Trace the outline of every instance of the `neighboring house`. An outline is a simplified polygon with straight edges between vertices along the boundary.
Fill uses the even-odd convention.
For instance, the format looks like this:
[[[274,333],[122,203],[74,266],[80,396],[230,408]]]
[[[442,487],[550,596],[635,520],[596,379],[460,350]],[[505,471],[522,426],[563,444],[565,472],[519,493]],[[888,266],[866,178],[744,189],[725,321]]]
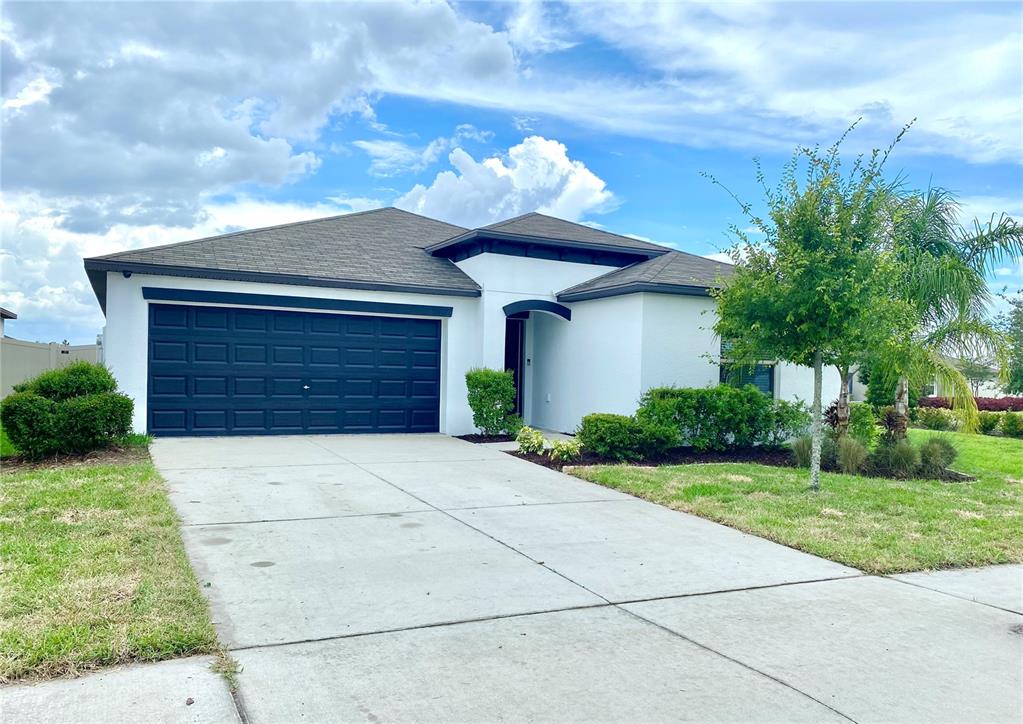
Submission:
[[[17,314],[2,307],[0,307],[0,338],[2,338],[4,334],[4,327],[6,320],[10,319],[12,320],[17,319]]]
[[[596,411],[633,413],[642,392],[655,385],[707,386],[719,383],[719,343],[713,332],[714,304],[707,291],[731,271],[727,264],[535,213],[471,230],[392,208],[387,208],[86,259],[84,265],[106,318],[103,356],[124,391],[136,400],[135,427],[159,436],[339,432],[473,432],[463,375],[473,366],[513,369],[518,385],[518,409],[530,425],[561,431],[573,431],[583,415]],[[773,396],[809,399],[813,379],[809,370],[782,365],[759,368],[754,375]],[[824,399],[837,396],[837,376]]]

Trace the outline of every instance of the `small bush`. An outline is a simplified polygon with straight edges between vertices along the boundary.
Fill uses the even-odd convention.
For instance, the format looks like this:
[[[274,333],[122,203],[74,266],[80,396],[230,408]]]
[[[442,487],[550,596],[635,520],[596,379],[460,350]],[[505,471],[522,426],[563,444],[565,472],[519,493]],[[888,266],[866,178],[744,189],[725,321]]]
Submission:
[[[550,457],[553,461],[565,463],[576,460],[580,457],[581,451],[581,444],[575,440],[556,440],[551,443]]]
[[[110,372],[102,365],[79,360],[63,368],[48,371],[15,386],[14,390],[20,392],[30,392],[45,398],[58,402],[75,397],[114,392],[117,384]]]
[[[677,430],[678,443],[699,450],[724,450],[731,446],[746,447],[763,444],[772,438],[771,434],[775,421],[771,399],[751,385],[740,387],[721,385],[711,388],[680,388],[670,387],[652,388],[642,395],[637,416],[640,420]]]
[[[58,452],[60,446],[57,427],[57,402],[26,391],[12,393],[0,404],[0,418],[5,432],[12,443],[24,456],[31,458],[38,458]]]
[[[791,447],[794,462],[797,467],[806,468],[810,467],[812,451],[812,437],[807,435],[794,440]],[[829,435],[823,435],[821,445],[821,469],[836,469],[838,456],[838,446],[835,440]]]
[[[877,419],[871,407],[864,403],[850,403],[850,414],[848,430],[848,435],[869,449],[874,445],[880,434]]]
[[[1019,413],[1005,412],[1003,415],[1000,428],[1002,433],[1008,437],[1023,438],[1023,414]]]
[[[878,446],[869,458],[872,466],[881,474],[896,477],[910,477],[916,473],[920,464],[920,452],[905,439],[892,444],[882,444]]]
[[[599,456],[619,460],[637,460],[661,454],[678,443],[677,433],[673,427],[648,420],[622,415],[603,413],[594,413],[584,417],[577,433],[577,437],[583,448]]]
[[[917,416],[916,421],[919,426],[930,430],[943,431],[954,429],[955,425],[951,410],[942,408],[926,407],[920,407],[917,412]]]
[[[519,447],[519,452],[527,454],[542,454],[545,448],[546,441],[542,432],[533,428],[526,426],[522,426],[515,437]]]
[[[518,435],[519,432],[525,425],[523,418],[518,415],[510,415],[506,417],[504,430],[507,434],[514,437]]]
[[[947,439],[937,436],[932,436],[922,444],[919,450],[920,464],[920,471],[927,476],[937,477],[953,463],[958,453],[956,449]]]
[[[869,454],[867,447],[858,439],[848,436],[842,436],[837,443],[837,461],[838,467],[844,474],[855,474],[861,471]]]
[[[23,455],[32,459],[60,453],[82,453],[108,446],[118,438],[124,437],[130,432],[133,404],[130,398],[118,393],[106,392],[70,398],[57,402],[34,393],[25,391],[12,394],[5,399],[0,407],[0,416],[5,431],[11,441]]]
[[[979,432],[983,434],[991,434],[996,431],[1001,423],[1002,414],[994,412],[983,411],[979,413]]]
[[[82,453],[109,445],[114,439],[125,436],[130,432],[133,407],[131,399],[122,394],[111,392],[69,398],[58,406],[58,424],[61,452]]]
[[[501,371],[484,368],[475,368],[466,372],[466,382],[468,393],[468,403],[473,413],[473,424],[485,435],[498,435],[508,428],[508,417],[513,413],[515,402],[515,394],[514,377],[512,371]]]

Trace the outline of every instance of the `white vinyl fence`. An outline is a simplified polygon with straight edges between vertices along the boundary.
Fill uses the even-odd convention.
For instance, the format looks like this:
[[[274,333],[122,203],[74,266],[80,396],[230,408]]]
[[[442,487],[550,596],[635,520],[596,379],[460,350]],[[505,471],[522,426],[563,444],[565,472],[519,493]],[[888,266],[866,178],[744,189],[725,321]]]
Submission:
[[[14,385],[48,370],[63,367],[75,361],[83,360],[91,362],[100,362],[100,353],[98,344],[84,345],[65,345],[58,343],[43,343],[29,342],[2,336],[0,340],[0,399],[10,394]]]

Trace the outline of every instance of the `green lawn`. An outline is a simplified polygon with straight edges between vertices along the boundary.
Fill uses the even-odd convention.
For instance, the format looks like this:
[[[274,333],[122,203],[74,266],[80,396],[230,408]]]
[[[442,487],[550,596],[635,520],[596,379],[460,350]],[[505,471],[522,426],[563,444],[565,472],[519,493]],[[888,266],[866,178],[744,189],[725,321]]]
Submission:
[[[938,433],[951,439],[961,453],[953,468],[977,476],[976,482],[898,481],[824,473],[820,493],[807,490],[807,471],[748,464],[712,464],[656,467],[616,466],[577,467],[570,470],[575,475],[672,508],[692,513],[874,574],[1016,562],[1023,562],[1023,440],[956,433]],[[910,435],[916,442],[936,433],[911,429]]]
[[[217,651],[218,645],[206,604],[184,552],[177,521],[161,479],[146,455],[137,453],[124,463],[82,464],[7,472],[0,477],[0,681],[68,675],[100,666],[129,661],[152,660]]]

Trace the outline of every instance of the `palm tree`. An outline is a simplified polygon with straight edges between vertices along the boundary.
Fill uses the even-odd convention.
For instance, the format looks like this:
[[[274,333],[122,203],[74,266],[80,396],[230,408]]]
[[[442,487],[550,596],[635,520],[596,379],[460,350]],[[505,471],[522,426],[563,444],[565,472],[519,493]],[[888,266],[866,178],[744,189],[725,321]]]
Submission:
[[[912,333],[893,338],[878,351],[881,372],[891,379],[897,379],[895,411],[900,423],[896,433],[903,437],[908,423],[908,391],[910,382],[923,383],[936,378],[947,391],[964,429],[970,431],[976,428],[978,415],[970,384],[950,359],[990,356],[1003,361],[1007,352],[1004,337],[988,320],[987,313],[991,296],[985,277],[1005,260],[1023,256],[1023,227],[1007,215],[993,216],[985,226],[975,220],[971,229],[964,228],[958,221],[960,208],[953,195],[945,189],[930,189],[925,192],[902,197],[892,206],[888,228],[890,247],[902,270],[901,294],[914,311],[916,324]]]

